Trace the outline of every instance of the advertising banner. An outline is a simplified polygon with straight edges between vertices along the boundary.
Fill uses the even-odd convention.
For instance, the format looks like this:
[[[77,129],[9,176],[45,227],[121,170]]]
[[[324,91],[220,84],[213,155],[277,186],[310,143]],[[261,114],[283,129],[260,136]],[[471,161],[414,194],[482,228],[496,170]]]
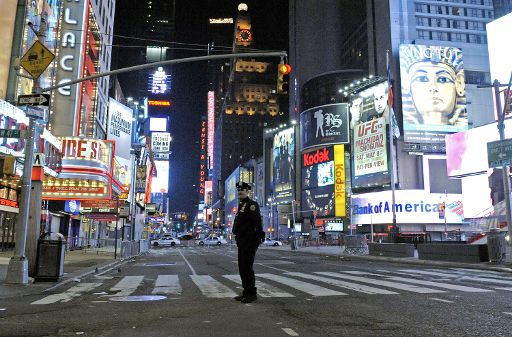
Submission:
[[[152,151],[156,153],[161,152],[169,152],[170,150],[170,133],[166,132],[152,132],[151,137],[151,147]]]
[[[146,186],[147,170],[147,166],[145,165],[138,165],[137,168],[136,172],[135,193],[145,193]]]
[[[334,185],[335,181],[334,170],[334,151],[333,147],[326,147],[305,152],[302,156],[302,209],[316,214],[320,216],[325,216],[334,215],[335,207],[335,194]]]
[[[295,147],[294,128],[289,128],[279,132],[274,135],[272,151],[272,156],[273,170],[272,181],[274,202],[291,202],[294,198],[294,192],[293,194],[295,171],[294,163],[295,153]]]
[[[156,171],[156,176],[153,177],[151,185],[151,193],[168,193],[169,175],[169,161],[155,161]]]
[[[112,98],[109,99],[108,130],[107,139],[115,141],[116,143],[115,155],[130,161],[131,136],[132,132],[132,124],[133,112],[129,107],[125,106]]]
[[[312,147],[337,144],[341,143],[346,144],[350,142],[349,133],[348,104],[344,103],[332,104],[315,107],[302,112],[300,116],[301,141],[301,151]]]
[[[461,50],[455,47],[402,44],[399,51],[401,79],[403,124],[405,141],[415,143],[443,143],[445,135],[466,130],[468,126],[468,119],[466,109],[465,78]]]
[[[340,217],[346,216],[346,189],[345,160],[344,145],[334,145],[334,180],[335,202],[335,216]]]
[[[371,121],[357,125],[354,131],[354,147],[353,151],[354,161],[354,174],[356,177],[373,173],[386,172],[388,169],[386,139],[386,130],[385,119],[382,117]]]
[[[458,194],[444,194],[428,193],[422,190],[395,190],[395,210],[397,223],[404,224],[411,223],[434,224],[440,224],[446,222],[452,224],[462,224],[464,219],[464,211],[462,195]],[[378,192],[356,195],[352,195],[352,224],[390,224],[393,222],[392,211],[392,198],[391,191]],[[439,205],[445,203],[444,215],[446,219],[439,217],[440,212]]]

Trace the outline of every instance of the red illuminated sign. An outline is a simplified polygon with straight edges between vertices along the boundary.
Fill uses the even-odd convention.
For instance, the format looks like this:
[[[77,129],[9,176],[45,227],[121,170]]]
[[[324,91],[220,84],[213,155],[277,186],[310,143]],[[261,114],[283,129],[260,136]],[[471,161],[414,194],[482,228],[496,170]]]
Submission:
[[[327,147],[322,149],[316,150],[316,152],[312,152],[304,153],[303,156],[303,165],[305,166],[309,166],[325,162],[331,161],[331,154]]]
[[[201,122],[200,149],[200,157],[199,192],[199,201],[203,201],[205,192],[205,182],[207,173],[206,160],[206,154],[207,146],[206,142],[207,126],[207,122],[204,118]]]
[[[148,105],[153,106],[158,106],[169,107],[171,106],[171,102],[170,101],[162,100],[148,100]]]
[[[0,198],[0,205],[3,205],[11,207],[18,208],[18,203],[15,201],[10,200],[6,199]]]

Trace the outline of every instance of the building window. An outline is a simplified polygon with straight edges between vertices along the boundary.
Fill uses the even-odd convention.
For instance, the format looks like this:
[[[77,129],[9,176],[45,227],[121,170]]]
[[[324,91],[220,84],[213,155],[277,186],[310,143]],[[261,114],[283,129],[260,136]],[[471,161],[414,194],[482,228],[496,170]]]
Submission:
[[[416,25],[419,26],[429,26],[429,19],[424,17],[416,17]]]
[[[419,30],[418,33],[418,38],[421,39],[426,40],[430,39],[429,32],[425,30]]]
[[[451,41],[460,42],[466,42],[466,36],[465,34],[457,33],[452,33],[451,36],[452,37]]]
[[[428,5],[422,4],[417,4],[416,2],[415,7],[415,11],[421,13],[426,13],[430,12],[428,10]]]
[[[452,7],[451,14],[452,12],[452,15],[456,16],[460,16],[460,8],[458,7]]]
[[[470,84],[478,85],[481,84],[489,83],[490,81],[490,74],[485,72],[465,70],[465,83]]]

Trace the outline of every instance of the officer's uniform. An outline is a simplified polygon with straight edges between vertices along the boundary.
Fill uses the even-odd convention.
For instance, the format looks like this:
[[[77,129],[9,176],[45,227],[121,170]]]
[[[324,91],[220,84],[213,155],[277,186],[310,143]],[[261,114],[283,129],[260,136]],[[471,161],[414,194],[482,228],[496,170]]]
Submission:
[[[236,242],[238,249],[238,259],[239,271],[242,282],[243,291],[243,295],[238,297],[244,302],[248,299],[253,299],[248,302],[256,299],[257,290],[255,286],[255,277],[253,267],[256,252],[260,243],[264,238],[264,233],[262,227],[262,222],[258,204],[248,197],[239,201],[238,211],[235,218],[232,231],[235,236]],[[252,188],[247,183],[241,182],[236,184],[237,188],[250,190]]]

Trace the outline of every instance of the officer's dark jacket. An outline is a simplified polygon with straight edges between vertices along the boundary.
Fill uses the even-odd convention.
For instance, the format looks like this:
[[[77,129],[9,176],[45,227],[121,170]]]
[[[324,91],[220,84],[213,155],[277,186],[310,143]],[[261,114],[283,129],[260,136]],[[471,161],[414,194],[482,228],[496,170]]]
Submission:
[[[250,245],[254,244],[258,245],[264,237],[264,234],[262,226],[262,221],[259,207],[257,203],[249,198],[246,198],[239,201],[238,211],[234,220],[233,229],[232,231],[236,238],[237,245]]]

